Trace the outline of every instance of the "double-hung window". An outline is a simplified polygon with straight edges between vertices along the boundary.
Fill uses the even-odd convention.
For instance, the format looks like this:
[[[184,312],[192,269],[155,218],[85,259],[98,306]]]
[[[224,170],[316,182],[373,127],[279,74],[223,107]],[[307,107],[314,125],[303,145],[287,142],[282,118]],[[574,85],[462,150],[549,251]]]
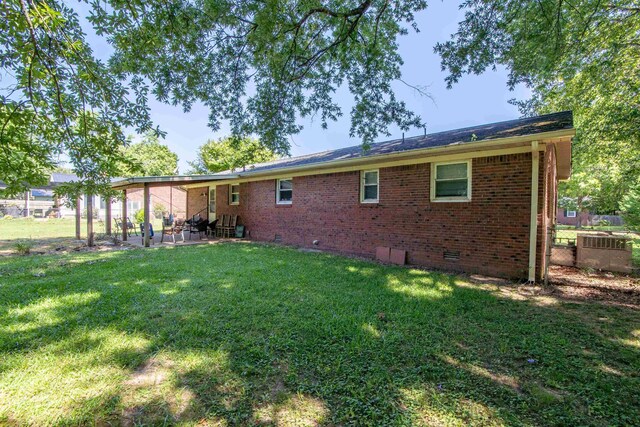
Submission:
[[[431,201],[471,201],[471,160],[468,161],[459,162],[437,163],[433,164],[431,172]]]
[[[277,204],[292,204],[293,187],[293,183],[291,177],[286,179],[278,179],[276,182],[276,200]]]
[[[240,200],[240,184],[231,184],[229,187],[229,204],[234,205],[238,205]]]
[[[369,170],[367,171],[362,171],[361,175],[361,179],[360,198],[362,203],[377,203],[379,200],[379,170]]]

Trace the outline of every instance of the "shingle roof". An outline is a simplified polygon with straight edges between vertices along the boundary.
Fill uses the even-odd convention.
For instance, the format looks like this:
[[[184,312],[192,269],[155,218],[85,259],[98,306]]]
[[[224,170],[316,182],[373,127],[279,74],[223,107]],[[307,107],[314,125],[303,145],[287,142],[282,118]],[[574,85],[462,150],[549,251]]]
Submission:
[[[270,162],[258,164],[246,168],[240,175],[249,175],[260,172],[298,166],[304,166],[332,161],[353,159],[394,153],[407,152],[413,150],[448,146],[511,137],[522,136],[573,128],[573,119],[571,110],[556,113],[474,126],[424,135],[375,143],[365,153],[361,145],[295,157],[280,159]]]
[[[64,183],[76,181],[78,180],[78,177],[74,174],[62,173],[56,172],[52,172],[54,173],[51,173],[50,183]]]

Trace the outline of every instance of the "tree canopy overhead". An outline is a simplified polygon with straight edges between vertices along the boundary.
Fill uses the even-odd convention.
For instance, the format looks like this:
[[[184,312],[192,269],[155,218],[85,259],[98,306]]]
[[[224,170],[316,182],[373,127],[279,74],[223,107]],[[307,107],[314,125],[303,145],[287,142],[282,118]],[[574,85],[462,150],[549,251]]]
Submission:
[[[210,108],[210,127],[215,131],[227,120],[235,137],[256,135],[265,147],[281,155],[289,154],[289,136],[300,130],[296,117],[317,115],[324,127],[344,113],[332,97],[337,88],[346,84],[356,101],[351,111],[351,134],[368,143],[394,123],[402,129],[421,125],[421,119],[396,98],[390,85],[401,77],[397,37],[416,27],[413,14],[427,7],[424,0],[393,2],[386,0],[285,0],[281,1],[155,0],[88,0],[88,20],[97,35],[106,39],[115,51],[106,64],[97,60],[85,38],[77,13],[69,3],[58,0],[6,0],[1,8],[0,59],[5,84],[0,95],[1,138],[3,147],[9,147],[0,160],[0,171],[12,190],[45,177],[43,171],[53,167],[59,154],[69,155],[71,165],[84,182],[83,189],[93,192],[106,188],[112,165],[118,163],[124,141],[123,128],[134,128],[140,135],[152,128],[146,100],[151,93],[161,101],[181,106],[188,111],[194,102],[202,102]],[[37,159],[25,159],[25,153],[38,153]]]
[[[121,128],[130,127],[141,132],[151,129],[151,123],[145,101],[146,91],[138,76],[126,82],[117,78],[107,65],[96,59],[86,40],[75,12],[63,3],[54,1],[8,0],[0,8],[0,76],[2,83],[0,90],[0,177],[8,186],[5,192],[14,194],[30,185],[47,182],[49,170],[54,168],[60,156],[65,156],[82,182],[77,185],[64,187],[73,197],[81,192],[96,193],[107,188],[110,176],[115,173],[125,139]]]
[[[567,193],[587,191],[574,197],[589,196],[597,209],[614,210],[623,193],[632,187],[640,171],[640,6],[636,0],[577,0],[504,0],[490,1],[470,0],[461,4],[466,16],[449,41],[437,45],[435,50],[442,56],[442,69],[449,72],[447,83],[453,86],[465,73],[479,74],[500,64],[509,70],[509,88],[524,82],[532,91],[532,99],[514,101],[525,115],[570,109],[574,111],[577,134],[574,140],[574,179],[580,182],[563,186]],[[592,178],[597,175],[603,179],[595,186]]]
[[[210,109],[210,127],[218,131],[221,120],[228,120],[235,136],[256,135],[266,147],[281,155],[289,154],[289,135],[299,132],[296,116],[318,115],[323,127],[344,113],[332,97],[337,88],[346,83],[356,102],[351,111],[351,134],[369,143],[393,123],[404,129],[421,124],[420,118],[407,109],[405,103],[395,98],[390,83],[401,78],[397,38],[415,24],[414,13],[427,7],[424,0],[393,2],[387,0],[327,1],[310,0],[254,1],[180,0],[169,2],[161,0],[143,1],[93,1],[90,20],[99,34],[105,34],[117,51],[109,63],[122,77],[144,76],[151,82],[152,92],[160,100],[189,109],[194,102],[203,101]]]

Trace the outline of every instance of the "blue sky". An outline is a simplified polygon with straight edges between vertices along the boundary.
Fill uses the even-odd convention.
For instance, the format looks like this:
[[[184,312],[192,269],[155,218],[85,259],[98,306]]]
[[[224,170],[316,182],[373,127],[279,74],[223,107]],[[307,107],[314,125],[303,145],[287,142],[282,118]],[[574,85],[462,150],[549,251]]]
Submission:
[[[427,10],[415,15],[421,33],[410,31],[409,35],[399,38],[400,53],[404,61],[402,69],[404,81],[415,86],[427,86],[432,99],[418,95],[414,90],[399,82],[394,87],[398,98],[405,101],[412,110],[420,115],[427,125],[428,133],[485,123],[516,118],[520,115],[516,108],[507,102],[510,98],[526,99],[529,95],[527,88],[519,87],[514,91],[509,91],[506,86],[507,74],[505,70],[489,71],[479,76],[466,76],[449,91],[444,81],[446,74],[440,70],[440,57],[432,52],[435,44],[448,39],[450,34],[456,31],[458,22],[463,18],[463,12],[458,10],[458,1],[431,1]],[[209,139],[228,135],[228,129],[224,125],[220,131],[214,133],[207,125],[208,108],[196,104],[189,113],[184,113],[181,108],[150,100],[153,121],[168,133],[164,141],[179,157],[179,169],[182,174],[188,169],[187,161],[194,160],[197,148]],[[350,109],[353,102],[348,90],[339,90],[336,94],[337,102],[343,106],[343,116],[336,122],[331,122],[327,130],[322,129],[318,121],[299,120],[304,127],[302,132],[291,137],[291,152],[293,156],[360,144],[360,140],[349,137],[350,119]],[[98,56],[104,58],[112,51],[104,40],[90,34],[87,38]],[[391,127],[392,138],[401,136],[401,130]],[[416,129],[407,133],[407,136],[421,134],[422,130]],[[383,136],[379,140],[388,139]]]

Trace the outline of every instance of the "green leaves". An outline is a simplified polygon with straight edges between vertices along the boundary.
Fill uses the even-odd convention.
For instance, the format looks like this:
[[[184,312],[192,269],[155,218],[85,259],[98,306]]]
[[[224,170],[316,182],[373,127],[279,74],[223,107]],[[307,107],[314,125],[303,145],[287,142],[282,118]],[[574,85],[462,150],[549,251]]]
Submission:
[[[145,92],[116,78],[106,65],[95,59],[92,51],[86,41],[76,13],[62,2],[30,2],[13,0],[3,3],[0,37],[0,63],[6,80],[0,92],[0,138],[4,152],[0,159],[0,178],[9,186],[4,193],[15,194],[31,186],[46,182],[47,173],[63,158],[69,161],[79,178],[78,182],[57,189],[72,197],[84,193],[98,194],[108,192],[111,178],[121,157],[121,148],[124,144],[123,126],[142,132],[151,128]],[[130,91],[137,95],[135,100],[128,99]]]
[[[377,135],[386,133],[388,125],[395,124],[405,130],[422,122],[392,95],[391,82],[399,78],[401,61],[397,51],[396,37],[406,32],[401,22],[413,24],[413,13],[426,7],[426,1],[389,2],[385,0],[339,1],[222,2],[210,0],[185,1],[161,2],[92,2],[93,14],[90,19],[99,33],[108,35],[116,51],[109,64],[124,78],[141,75],[150,81],[152,91],[160,100],[189,109],[194,102],[202,102],[210,108],[210,127],[218,131],[222,121],[228,121],[234,136],[256,135],[263,145],[279,155],[289,155],[289,136],[301,131],[295,120],[301,116],[317,115],[324,126],[344,113],[331,97],[338,87],[346,84],[355,98],[355,105],[351,113],[352,121],[351,133],[370,143]]]
[[[175,174],[178,167],[178,156],[169,149],[166,145],[160,144],[158,135],[153,132],[148,132],[140,142],[131,144],[124,151],[124,155],[131,164],[124,164],[122,168],[121,176],[127,177],[143,175],[144,176],[163,176]]]
[[[527,101],[513,101],[525,115],[573,109],[577,134],[574,140],[574,185],[570,184],[565,187],[567,197],[578,197],[574,190],[589,188],[580,197],[590,197],[595,210],[616,211],[622,194],[633,184],[640,170],[640,26],[640,10],[635,0],[616,0],[609,2],[590,0],[571,2],[552,0],[510,1],[470,1],[463,3],[466,13],[457,33],[449,41],[437,45],[435,50],[442,56],[442,67],[450,73],[446,80],[450,86],[467,73],[479,74],[488,68],[503,65],[510,70],[509,87],[522,82],[532,89],[533,97]],[[593,185],[592,177],[598,177],[599,184]]]
[[[270,150],[262,145],[258,140],[250,138],[237,138],[230,137],[217,140],[209,140],[199,148],[197,160],[189,163],[192,168],[192,173],[200,174],[213,173],[228,170],[235,170],[248,167],[253,164],[274,160],[277,156]]]

